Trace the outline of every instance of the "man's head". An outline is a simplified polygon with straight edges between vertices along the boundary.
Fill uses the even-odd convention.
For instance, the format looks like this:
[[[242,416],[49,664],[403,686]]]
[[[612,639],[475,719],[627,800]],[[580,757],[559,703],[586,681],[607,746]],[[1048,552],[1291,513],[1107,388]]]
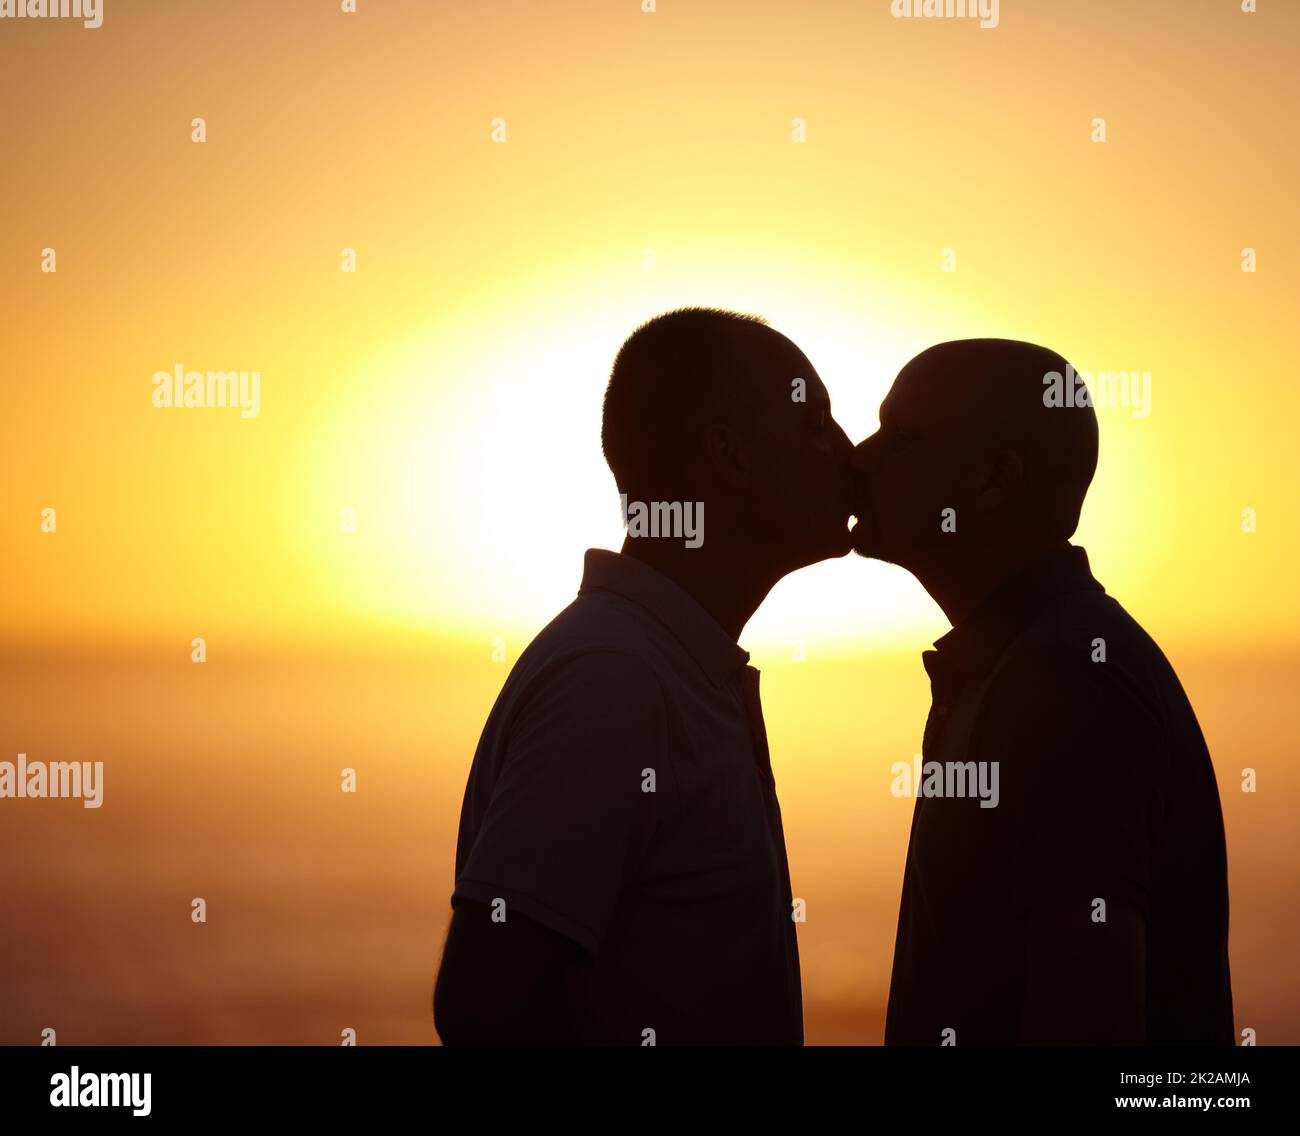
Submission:
[[[757,317],[712,309],[686,308],[660,315],[640,327],[625,341],[615,360],[604,400],[602,439],[604,453],[619,489],[632,502],[705,502],[705,547],[712,535],[782,573],[848,551],[850,442],[831,416],[828,394],[810,362],[794,344]]]
[[[1060,406],[1050,397],[1052,372],[1064,383],[1068,363],[1058,354],[1040,346],[1012,340],[978,339],[942,343],[919,354],[902,369],[880,409],[880,429],[856,448],[853,463],[857,481],[855,547],[860,554],[901,564],[923,579],[991,551],[996,554],[1044,550],[1068,540],[1077,526],[1081,506],[1097,465],[1097,419],[1091,404]]]

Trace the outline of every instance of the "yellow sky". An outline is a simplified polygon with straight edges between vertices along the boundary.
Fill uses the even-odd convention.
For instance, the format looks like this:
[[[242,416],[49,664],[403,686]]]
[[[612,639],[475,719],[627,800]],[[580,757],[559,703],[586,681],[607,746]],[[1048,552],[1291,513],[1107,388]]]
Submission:
[[[5,1040],[28,1042],[53,1020],[64,1037],[93,1041],[320,1041],[353,1021],[364,1042],[432,1040],[427,995],[446,915],[460,795],[481,724],[518,650],[575,592],[585,546],[619,544],[618,500],[599,453],[600,394],[617,344],[642,319],[683,303],[758,311],[804,347],[855,441],[873,430],[877,405],[901,365],[934,341],[1004,335],[1047,343],[1085,370],[1151,372],[1151,414],[1103,408],[1101,464],[1079,533],[1098,575],[1173,656],[1214,753],[1229,834],[1237,1020],[1267,1043],[1300,1038],[1295,1016],[1296,605],[1300,405],[1290,363],[1297,316],[1300,3],[1266,0],[1248,17],[1234,0],[1001,0],[999,24],[891,18],[889,0],[794,3],[661,0],[651,16],[635,0],[444,2],[291,3],[106,0],[103,26],[0,20],[0,334],[5,472],[0,498],[0,707],[10,758],[108,760],[108,808],[14,813],[2,906],[51,949],[0,959],[12,976]],[[910,810],[888,792],[891,765],[919,749],[929,690],[917,653],[947,624],[902,571],[851,558],[799,572],[778,586],[742,638],[764,670],[763,696],[796,887],[812,915],[800,934],[809,1040],[880,1039]],[[175,368],[259,372],[260,410],[154,407],[153,375]],[[173,902],[201,888],[227,913],[196,938]],[[341,802],[337,774],[356,766],[363,792]],[[188,662],[194,636],[208,640],[207,666]],[[1237,791],[1245,768],[1259,770],[1259,793]]]
[[[893,20],[887,2],[791,6],[592,3],[468,5],[367,3],[352,17],[329,5],[109,3],[97,31],[58,21],[0,26],[3,181],[6,436],[4,632],[27,641],[133,643],[204,634],[247,640],[415,635],[524,640],[574,593],[584,546],[618,546],[617,499],[599,456],[599,397],[613,350],[639,320],[685,302],[758,310],[806,349],[855,440],[874,429],[875,408],[898,367],[930,342],[973,334],[1032,338],[1058,349],[1082,369],[1151,372],[1151,416],[1102,411],[1102,464],[1080,533],[1100,578],[1160,637],[1245,648],[1294,642],[1300,619],[1288,593],[1297,551],[1297,395],[1287,358],[1297,311],[1297,88],[1292,54],[1300,8],[1275,3],[1248,17],[1231,4],[1003,4],[996,30],[957,21]],[[746,643],[851,649],[924,643],[946,627],[918,586],[895,569],[846,559],[786,580],[751,626]],[[260,372],[261,413],[153,407],[151,376],[176,367]],[[1258,272],[1241,272],[1242,248],[1257,249]],[[1256,509],[1258,532],[1241,532],[1241,509]],[[40,531],[44,508],[56,509],[57,533]],[[355,249],[357,272],[340,271],[342,249]],[[41,272],[43,248],[56,250],[57,272]],[[1090,141],[1095,117],[1106,119],[1107,142]],[[190,141],[196,116],[206,119],[207,142]]]

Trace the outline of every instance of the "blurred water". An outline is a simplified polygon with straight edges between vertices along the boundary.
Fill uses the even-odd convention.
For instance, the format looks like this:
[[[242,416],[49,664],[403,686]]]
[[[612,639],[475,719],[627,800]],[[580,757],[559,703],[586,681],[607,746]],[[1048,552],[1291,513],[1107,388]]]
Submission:
[[[0,800],[0,908],[0,1043],[36,1043],[49,1026],[63,1043],[338,1043],[343,1029],[354,1028],[361,1043],[435,1043],[429,997],[447,915],[456,824],[466,771],[484,717],[506,672],[483,651],[441,649],[424,654],[264,654],[192,664],[187,655],[0,660],[0,758],[105,761],[103,808],[62,800]],[[790,663],[758,657],[796,893],[807,902],[808,922],[800,928],[808,1042],[880,1042],[911,802],[889,796],[889,766],[918,750],[928,693],[918,659],[912,654]],[[1232,896],[1232,957],[1238,1028],[1254,1027],[1261,1043],[1299,1042],[1296,817],[1300,786],[1295,747],[1300,714],[1291,699],[1300,670],[1295,658],[1234,658],[1179,666],[1214,752],[1228,827]],[[1241,794],[1238,774],[1247,764],[1259,770],[1259,793]],[[356,769],[358,793],[340,792],[342,769]],[[194,897],[207,900],[207,923],[189,918]]]

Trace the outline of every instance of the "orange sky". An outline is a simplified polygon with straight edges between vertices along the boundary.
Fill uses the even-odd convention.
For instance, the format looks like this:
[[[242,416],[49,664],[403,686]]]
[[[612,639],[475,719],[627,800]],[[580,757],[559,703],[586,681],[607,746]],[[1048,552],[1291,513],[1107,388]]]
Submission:
[[[0,619],[24,639],[160,640],[205,629],[242,639],[408,629],[480,639],[490,627],[525,635],[572,591],[582,546],[617,542],[617,502],[598,453],[599,394],[614,348],[636,322],[675,304],[697,302],[757,309],[806,348],[855,439],[871,431],[878,401],[902,362],[931,341],[973,334],[1029,337],[1058,348],[1081,369],[1151,372],[1152,413],[1104,412],[1102,467],[1080,532],[1107,584],[1173,635],[1214,644],[1292,643],[1300,617],[1286,596],[1297,547],[1296,387],[1283,363],[1297,308],[1295,36],[1300,10],[1277,3],[1250,17],[1227,5],[1179,5],[1003,4],[995,30],[960,21],[893,19],[886,4],[667,4],[650,16],[633,3],[466,6],[364,2],[355,16],[318,6],[119,4],[95,31],[61,20],[2,26],[6,224],[1,249],[11,467],[2,522],[19,588]],[[905,645],[943,626],[912,581],[878,566],[836,563],[787,582],[751,630],[756,642],[804,638]],[[261,412],[155,409],[150,377],[174,367],[260,372]],[[43,508],[56,509],[58,535],[40,532]],[[1257,249],[1258,272],[1239,270],[1243,247]],[[1240,532],[1241,509],[1256,509],[1257,532]],[[191,142],[193,117],[206,119],[207,142]],[[1091,142],[1093,118],[1106,118],[1107,142]],[[55,249],[58,271],[42,274],[42,249]],[[341,534],[342,509],[354,509],[357,532]],[[356,273],[341,272],[342,249],[356,250]]]
[[[892,18],[887,1],[800,4],[665,1],[647,15],[636,1],[454,4],[361,0],[354,16],[332,4],[106,2],[102,28],[65,21],[0,21],[0,265],[7,467],[0,520],[8,584],[0,594],[4,660],[34,683],[6,701],[5,751],[96,756],[181,772],[157,790],[155,818],[174,814],[230,754],[272,768],[285,751],[277,716],[309,724],[324,698],[293,662],[327,651],[359,678],[378,661],[430,657],[485,669],[452,712],[363,688],[350,711],[385,716],[374,750],[435,780],[417,800],[439,817],[433,830],[393,807],[368,823],[443,842],[411,871],[450,887],[447,840],[478,727],[504,674],[487,660],[493,640],[506,639],[510,659],[574,592],[587,545],[618,546],[618,500],[598,450],[600,395],[617,344],[640,320],[683,303],[756,310],[798,342],[818,369],[852,438],[866,436],[894,373],[927,344],[974,334],[1036,339],[1087,370],[1150,372],[1151,414],[1101,410],[1101,467],[1079,533],[1098,575],[1183,667],[1218,763],[1234,867],[1234,947],[1254,962],[1253,1004],[1264,1010],[1298,944],[1293,885],[1278,857],[1294,838],[1297,645],[1297,389],[1290,364],[1297,317],[1300,5],[1265,0],[1255,16],[1231,2],[1112,4],[1003,0],[998,24]],[[840,894],[832,921],[810,928],[808,978],[824,1003],[874,1006],[888,954],[905,831],[870,773],[918,747],[926,692],[915,654],[947,625],[906,573],[852,558],[806,570],[779,585],[742,640],[773,678],[764,685],[795,870],[811,894]],[[259,372],[260,411],[155,408],[152,376],[175,368]],[[185,685],[156,736],[148,699],[180,682],[196,635],[226,670],[211,692]],[[238,722],[248,659],[274,659],[258,716]],[[1266,768],[1264,814],[1235,791],[1241,767]],[[329,844],[327,813],[296,818],[304,848]],[[357,756],[311,726],[329,769]],[[154,680],[112,677],[128,655],[157,668]],[[246,817],[213,812],[211,850]],[[814,683],[789,662],[797,646],[817,669]],[[203,751],[186,748],[194,721],[206,722]],[[53,856],[67,830],[43,830]]]

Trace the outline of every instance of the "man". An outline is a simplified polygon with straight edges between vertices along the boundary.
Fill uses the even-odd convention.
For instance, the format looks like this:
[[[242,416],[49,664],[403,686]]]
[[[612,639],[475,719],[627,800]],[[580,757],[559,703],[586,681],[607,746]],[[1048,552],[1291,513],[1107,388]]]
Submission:
[[[907,856],[885,1033],[886,1044],[1018,1044],[1233,1043],[1225,842],[1214,771],[1199,726],[1178,679],[1158,647],[1091,575],[1085,551],[1069,544],[1097,461],[1097,422],[1086,388],[1063,390],[1076,376],[1058,354],[1032,344],[991,339],[941,343],[904,367],[880,408],[880,429],[854,451],[861,484],[855,540],[858,552],[904,566],[918,578],[954,626],[923,655],[934,698],[923,739],[923,790],[918,790]],[[963,782],[998,786],[996,795],[947,792]]]
[[[461,816],[452,921],[435,990],[435,1021],[443,1043],[802,1043],[801,986],[786,851],[758,695],[758,676],[736,639],[771,587],[791,570],[849,552],[849,441],[832,418],[824,385],[798,347],[756,318],[707,309],[684,309],[658,317],[635,331],[617,354],[605,398],[601,441],[629,522],[621,553],[588,550],[579,597],[539,634],[517,661],[488,719],[471,768]]]

